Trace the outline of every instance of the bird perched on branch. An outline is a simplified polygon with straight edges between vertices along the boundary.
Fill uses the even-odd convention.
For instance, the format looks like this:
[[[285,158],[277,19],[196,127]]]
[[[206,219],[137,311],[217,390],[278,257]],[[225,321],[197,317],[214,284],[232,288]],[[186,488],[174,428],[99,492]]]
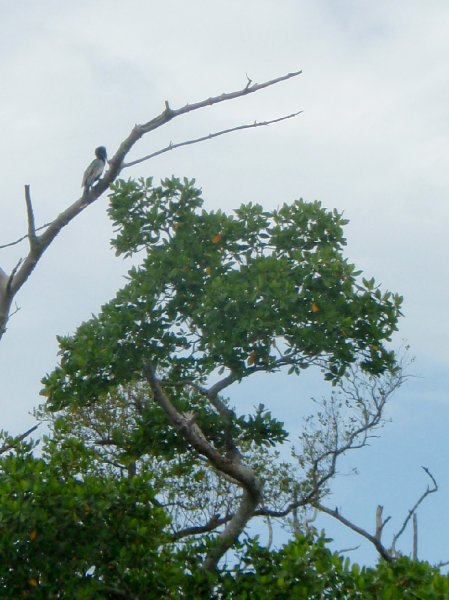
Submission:
[[[107,154],[105,146],[100,146],[95,149],[95,153],[96,157],[89,165],[84,173],[82,182],[82,186],[87,190],[91,188],[92,186],[101,176],[105,167],[107,159]]]

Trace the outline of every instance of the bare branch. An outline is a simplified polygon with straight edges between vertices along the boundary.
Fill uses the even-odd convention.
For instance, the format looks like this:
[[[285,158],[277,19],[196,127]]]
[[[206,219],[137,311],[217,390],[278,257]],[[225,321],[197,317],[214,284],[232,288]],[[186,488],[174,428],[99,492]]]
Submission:
[[[431,480],[432,482],[432,487],[428,486],[411,509],[409,509],[408,514],[403,523],[400,529],[393,537],[392,546],[391,545],[392,551],[395,551],[396,542],[405,530],[410,520],[417,510],[420,505],[425,499],[429,495],[436,492],[438,489],[438,485],[434,477],[431,473],[427,467],[422,466],[422,468]]]
[[[435,565],[435,568],[439,569],[445,566],[447,566],[449,565],[449,561],[441,561]]]
[[[432,482],[432,487],[428,487],[409,511],[398,533],[393,536],[393,540],[389,550],[381,543],[381,538],[384,527],[391,517],[382,520],[383,507],[379,505],[376,511],[376,528],[375,535],[372,535],[362,528],[356,525],[341,515],[338,509],[333,510],[324,506],[318,502],[313,503],[319,510],[332,516],[351,529],[367,539],[375,546],[381,556],[386,560],[390,562],[396,557],[396,542],[406,528],[411,518],[413,518],[413,544],[412,557],[417,561],[417,547],[418,543],[417,534],[417,526],[416,511],[425,498],[432,493],[434,493],[438,490],[438,486],[434,477],[426,467],[422,467]]]
[[[384,521],[382,517],[383,511],[383,506],[379,505],[378,504],[376,511],[376,525],[375,536],[380,542],[382,536],[383,530],[386,524],[390,521],[391,517],[389,516]]]
[[[141,126],[146,132],[154,129],[155,121],[165,116],[167,122],[173,118],[186,113],[219,103],[235,99],[258,91],[276,84],[298,76],[302,73],[302,69],[259,84],[255,84],[251,85],[251,80],[249,80],[246,86],[242,89],[234,92],[226,93],[195,103],[186,105],[180,109],[172,110],[166,101],[166,107],[164,112],[158,117]]]
[[[377,537],[372,535],[364,529],[356,525],[341,515],[337,509],[334,510],[327,507],[318,502],[315,505],[317,509],[328,514],[336,519],[346,526],[354,531],[371,542],[376,548],[380,555],[388,562],[392,562],[393,558]]]
[[[242,125],[216,132],[197,138],[178,143],[171,143],[167,146],[161,149],[143,157],[122,165],[122,170],[151,159],[162,154],[175,149],[209,140],[232,132],[269,125],[293,118],[302,113],[302,110],[286,116],[266,121],[258,122],[257,121],[251,124]]]
[[[236,381],[237,381],[238,377],[231,373],[231,374],[215,383],[207,392],[209,397],[217,397],[220,392],[227,387]]]
[[[85,189],[82,196],[54,219],[40,236],[36,236],[36,230],[34,224],[34,219],[29,192],[26,196],[28,215],[28,237],[30,241],[30,251],[13,277],[10,277],[9,286],[7,290],[0,289],[0,339],[6,330],[12,300],[31,274],[44,252],[63,228],[67,225],[88,206],[102,195],[119,175],[124,165],[124,159],[133,146],[146,134],[164,125],[176,117],[202,108],[250,94],[300,75],[302,71],[296,71],[259,84],[253,84],[249,78],[247,84],[243,89],[213,97],[174,110],[170,108],[168,101],[165,102],[165,110],[159,115],[144,124],[134,126],[127,138],[121,143],[115,154],[109,162],[109,167],[102,179],[90,189]],[[15,245],[18,241],[4,246]],[[281,117],[280,120],[291,117]]]
[[[2,245],[0,245],[0,250],[9,247],[16,245],[23,241],[29,237],[29,234],[27,234],[12,242]],[[35,229],[36,232],[46,228],[53,222],[49,222]]]
[[[227,523],[233,518],[234,514],[230,514],[224,517],[220,517],[219,515],[214,515],[209,521],[209,522],[202,526],[194,526],[182,529],[174,533],[172,537],[175,541],[194,535],[198,535],[210,532],[214,530],[220,526]]]
[[[355,546],[346,548],[345,548],[338,550],[338,553],[342,554],[354,551],[359,549],[360,547],[360,545]]]
[[[36,246],[37,241],[34,214],[31,198],[30,189],[30,185],[25,185],[25,198],[27,211],[28,231],[28,237],[31,251],[33,251]]]
[[[13,438],[9,441],[4,444],[0,447],[0,455],[15,447],[39,427],[39,424],[32,427],[22,434]]]

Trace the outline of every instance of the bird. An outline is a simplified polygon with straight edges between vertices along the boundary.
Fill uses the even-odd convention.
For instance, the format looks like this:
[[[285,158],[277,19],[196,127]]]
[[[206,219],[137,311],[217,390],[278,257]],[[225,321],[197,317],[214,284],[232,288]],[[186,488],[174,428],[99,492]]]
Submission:
[[[107,159],[107,154],[105,146],[100,146],[95,149],[95,154],[96,158],[91,162],[87,168],[84,173],[81,187],[85,188],[85,190],[89,190],[92,186],[101,176],[105,167]]]

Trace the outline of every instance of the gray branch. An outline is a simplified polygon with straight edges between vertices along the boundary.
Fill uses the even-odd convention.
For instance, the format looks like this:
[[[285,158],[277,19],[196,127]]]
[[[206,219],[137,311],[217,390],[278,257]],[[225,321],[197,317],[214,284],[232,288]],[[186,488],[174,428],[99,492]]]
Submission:
[[[243,495],[237,509],[223,530],[215,539],[210,548],[203,564],[203,570],[207,572],[215,571],[219,561],[235,542],[243,531],[248,522],[254,515],[262,495],[262,485],[252,469],[242,463],[239,456],[230,457],[222,455],[208,440],[194,420],[183,415],[177,410],[161,387],[153,366],[148,363],[143,366],[143,373],[150,386],[156,403],[162,408],[171,424],[188,443],[201,455],[205,457],[216,470],[233,479],[243,490]]]
[[[364,529],[356,525],[341,515],[337,509],[333,510],[317,502],[315,505],[317,509],[333,517],[343,524],[368,540],[374,545],[381,556],[388,562],[392,562],[393,558],[377,536],[371,534]]]
[[[400,529],[393,537],[391,548],[394,553],[396,549],[396,543],[399,538],[405,530],[410,520],[416,512],[418,508],[427,496],[438,491],[438,485],[434,477],[431,473],[428,468],[423,466],[422,468],[431,480],[432,484],[431,488],[428,485],[426,489],[422,494],[411,509],[409,509],[408,514],[403,523]]]
[[[304,111],[299,111],[289,115],[267,121],[255,122],[250,124],[242,125],[217,132],[211,133],[201,137],[174,144],[172,143],[165,147],[141,158],[124,164],[122,166],[122,170],[124,169],[154,158],[162,154],[181,147],[191,145],[212,139],[232,132],[265,126],[266,126],[296,117]]]
[[[15,447],[22,441],[32,433],[39,427],[39,423],[29,429],[23,433],[15,437],[10,439],[3,444],[0,448],[0,455]]]
[[[250,79],[243,89],[209,98],[193,104],[188,104],[178,109],[171,109],[167,100],[163,112],[146,123],[134,126],[127,138],[120,144],[115,154],[109,162],[109,167],[104,176],[97,184],[90,189],[85,189],[82,195],[51,222],[40,235],[35,235],[39,228],[35,229],[34,218],[29,189],[26,185],[26,201],[28,220],[28,232],[27,236],[30,242],[30,249],[28,254],[14,273],[9,276],[7,286],[3,285],[5,277],[3,271],[0,272],[0,340],[6,330],[6,326],[10,315],[11,305],[14,297],[27,280],[45,251],[64,227],[104,193],[115,180],[125,166],[124,162],[127,155],[137,142],[146,134],[166,124],[177,117],[203,108],[250,94],[300,75],[302,71],[296,71],[259,84],[253,84]],[[273,120],[264,123],[240,126],[241,129],[277,122]],[[179,144],[196,143],[203,140],[199,138]],[[21,238],[15,242],[7,244],[3,247],[11,246],[25,239]],[[280,121],[296,115],[290,115],[277,119]],[[210,136],[222,135],[227,132],[219,132]],[[151,156],[137,161],[148,160]],[[168,147],[162,151],[167,151],[172,148]]]

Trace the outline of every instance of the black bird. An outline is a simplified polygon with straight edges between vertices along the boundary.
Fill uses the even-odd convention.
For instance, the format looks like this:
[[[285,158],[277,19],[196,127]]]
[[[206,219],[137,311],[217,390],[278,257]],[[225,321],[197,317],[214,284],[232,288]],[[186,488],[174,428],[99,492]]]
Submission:
[[[89,165],[84,173],[81,187],[83,187],[87,190],[92,187],[92,186],[101,176],[105,167],[107,159],[107,154],[105,146],[100,146],[95,149],[95,153],[96,157]]]

